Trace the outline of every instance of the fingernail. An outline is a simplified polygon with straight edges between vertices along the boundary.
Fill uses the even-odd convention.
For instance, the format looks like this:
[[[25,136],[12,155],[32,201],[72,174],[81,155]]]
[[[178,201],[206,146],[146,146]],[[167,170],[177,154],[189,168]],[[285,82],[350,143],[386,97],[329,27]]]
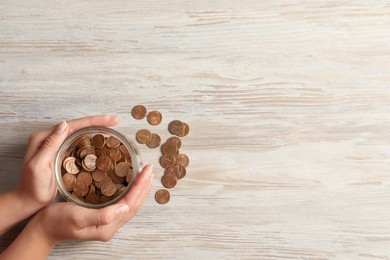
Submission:
[[[153,165],[150,164],[148,168],[147,172],[149,175],[153,175]]]
[[[67,124],[66,121],[61,121],[57,126],[55,130],[57,134],[61,134],[64,133],[65,129],[67,128]]]
[[[116,212],[117,216],[118,216],[125,213],[129,211],[129,209],[128,205],[124,204],[120,204],[116,209]]]

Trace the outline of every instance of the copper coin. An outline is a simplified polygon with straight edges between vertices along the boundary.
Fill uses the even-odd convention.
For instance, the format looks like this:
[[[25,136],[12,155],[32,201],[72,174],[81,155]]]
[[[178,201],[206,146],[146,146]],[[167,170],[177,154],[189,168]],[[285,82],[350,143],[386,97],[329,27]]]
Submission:
[[[170,195],[169,191],[168,191],[164,189],[162,189],[158,190],[155,194],[155,199],[157,203],[162,204],[166,204],[170,199]]]
[[[109,176],[111,180],[111,182],[113,182],[115,184],[123,184],[125,182],[126,178],[124,177],[120,177],[113,172],[112,171],[109,175]]]
[[[78,174],[77,178],[77,182],[82,182],[87,185],[85,186],[90,186],[92,182],[92,177],[90,173],[88,172],[80,172],[82,173]]]
[[[91,171],[92,171],[96,169],[96,162],[97,158],[96,155],[92,154],[90,154],[86,156],[83,161],[84,164],[86,169],[84,170]]]
[[[176,144],[169,142],[171,143],[167,143],[166,141],[166,143],[162,145],[161,150],[164,155],[175,155],[177,153],[178,149],[175,145]]]
[[[62,178],[63,178],[63,182],[65,187],[68,191],[72,191],[74,186],[76,182],[76,178],[75,175],[69,173],[65,173]]]
[[[119,162],[121,163],[116,164],[115,169],[115,174],[119,177],[126,177],[128,174],[130,170],[130,168],[129,164],[124,162]]]
[[[96,193],[88,193],[86,197],[85,198],[85,202],[93,204],[100,204],[101,202],[101,201],[99,197]]]
[[[182,179],[184,178],[186,174],[186,170],[183,166],[179,165],[175,165],[174,168],[174,169],[177,179]]]
[[[173,137],[168,138],[165,143],[168,143],[177,147],[177,149],[180,149],[181,145],[181,139],[175,136],[171,136]]]
[[[177,136],[183,137],[188,135],[190,128],[189,130],[189,125],[183,122],[183,128],[182,132]]]
[[[151,132],[149,130],[145,129],[140,129],[142,130],[137,131],[136,136],[136,140],[141,144],[145,144],[151,140],[152,136]]]
[[[172,175],[176,177],[177,178],[173,167],[170,167],[166,169],[165,168],[164,175]]]
[[[76,158],[74,157],[69,157],[65,159],[63,163],[64,168],[68,173],[73,174],[77,174],[80,170],[78,166],[76,164]]]
[[[173,167],[175,164],[175,159],[176,161],[175,157],[174,157],[170,155],[162,155],[164,156],[160,157],[160,165],[165,169],[170,168],[168,167]]]
[[[131,157],[129,152],[127,148],[122,143],[119,147],[119,149],[122,155],[122,157],[124,157],[128,159],[130,159],[130,157]]]
[[[149,148],[155,148],[159,146],[161,142],[161,139],[159,135],[154,133],[151,136],[150,142],[149,140],[146,144]]]
[[[82,159],[86,157],[88,155],[93,154],[94,156],[95,152],[95,149],[92,147],[86,147],[79,149],[80,153],[79,151],[79,157]]]
[[[108,171],[112,165],[112,162],[109,156],[104,155],[97,158],[96,163],[97,170],[98,169],[102,171]]]
[[[156,125],[160,124],[162,120],[162,116],[160,112],[156,111],[152,111],[148,113],[147,117],[147,121],[152,125]]]
[[[109,197],[113,195],[116,191],[116,185],[112,182],[110,181],[106,181],[108,182],[104,182],[101,187],[101,191],[103,194],[104,195]]]
[[[175,135],[179,135],[183,132],[184,124],[179,120],[174,120],[169,123],[168,128],[169,132],[170,132]]]
[[[106,146],[109,148],[114,148],[119,147],[119,146],[121,143],[118,139],[113,136],[111,136],[107,138],[106,142]]]
[[[94,170],[92,173],[92,177],[95,182],[100,182],[104,180],[104,179],[107,175],[107,173],[99,170]]]
[[[131,112],[133,117],[138,120],[143,119],[146,115],[147,112],[146,108],[142,105],[137,105],[133,107]]]
[[[179,154],[179,155],[176,159],[176,164],[183,166],[184,168],[188,167],[189,163],[189,159],[187,155],[183,154]]]
[[[74,194],[78,196],[78,197],[82,197],[86,195],[87,194],[89,189],[87,185],[83,182],[79,181],[77,181],[74,186],[73,190]]]
[[[170,188],[168,189],[175,187],[177,183],[177,177],[174,175],[164,174],[161,179],[161,181],[162,185],[166,188]]]
[[[91,145],[95,147],[96,149],[100,149],[104,147],[105,145],[105,139],[103,135],[101,134],[97,134],[94,136],[93,137],[91,141]]]

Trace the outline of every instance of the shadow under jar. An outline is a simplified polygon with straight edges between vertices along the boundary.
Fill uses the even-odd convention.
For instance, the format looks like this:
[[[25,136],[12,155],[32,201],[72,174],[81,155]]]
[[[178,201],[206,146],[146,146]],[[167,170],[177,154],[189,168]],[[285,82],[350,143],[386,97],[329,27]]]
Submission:
[[[114,204],[119,201],[128,193],[143,165],[141,156],[136,144],[117,131],[107,127],[97,127],[89,127],[78,130],[68,137],[61,146],[55,158],[54,166],[54,172],[56,181],[59,191],[64,198],[81,206],[91,208],[100,208]]]

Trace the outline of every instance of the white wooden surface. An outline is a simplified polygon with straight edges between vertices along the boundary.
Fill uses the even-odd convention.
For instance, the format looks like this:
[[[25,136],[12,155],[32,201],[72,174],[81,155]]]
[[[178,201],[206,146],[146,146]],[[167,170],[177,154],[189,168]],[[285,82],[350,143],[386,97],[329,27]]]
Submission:
[[[187,176],[172,192],[171,202],[165,206],[157,205],[153,198],[154,192],[162,186],[158,178],[163,173],[157,162],[159,152],[140,146],[145,162],[155,163],[157,175],[149,199],[136,217],[119,231],[111,242],[64,242],[57,246],[48,259],[390,259],[390,1],[249,1],[206,0],[138,1],[43,1],[0,0],[0,192],[8,191],[17,182],[28,134],[54,124],[60,120],[101,113],[116,114],[122,119],[119,130],[133,136],[137,129],[148,126],[146,121],[138,122],[130,117],[131,106],[140,103],[163,112],[164,124],[150,129],[168,138],[166,126],[171,119],[180,119],[189,123],[192,132],[183,141],[183,151],[189,155],[191,161]],[[1,237],[0,243],[2,250],[10,243],[20,228]]]

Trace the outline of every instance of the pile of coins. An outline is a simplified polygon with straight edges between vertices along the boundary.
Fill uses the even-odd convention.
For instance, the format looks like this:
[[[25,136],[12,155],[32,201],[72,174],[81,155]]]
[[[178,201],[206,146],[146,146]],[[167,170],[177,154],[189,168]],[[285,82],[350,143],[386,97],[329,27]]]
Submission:
[[[87,135],[78,138],[69,148],[64,155],[62,163],[62,177],[65,188],[77,199],[92,204],[99,204],[107,202],[115,198],[123,193],[132,179],[133,175],[133,169],[131,157],[128,150],[118,139],[113,136],[104,136],[100,134],[96,134],[92,138]]]
[[[165,169],[164,174],[161,179],[162,184],[166,189],[162,189],[158,190],[155,195],[155,200],[160,204],[166,204],[170,199],[170,194],[168,190],[174,188],[179,180],[186,176],[186,169],[189,164],[189,160],[188,156],[184,154],[180,154],[179,150],[181,146],[181,139],[178,137],[185,137],[189,132],[189,125],[179,120],[174,120],[169,123],[168,128],[169,132],[176,136],[169,137],[161,147],[162,155],[160,159],[160,165]],[[149,124],[154,125],[160,124],[162,120],[162,116],[160,112],[154,111],[147,113],[147,109],[142,105],[137,105],[132,108],[132,115],[135,119],[140,120],[146,117]],[[159,135],[151,132],[146,129],[140,129],[136,134],[136,140],[141,144],[146,144],[148,147],[153,148],[159,147],[161,143],[161,139]]]

